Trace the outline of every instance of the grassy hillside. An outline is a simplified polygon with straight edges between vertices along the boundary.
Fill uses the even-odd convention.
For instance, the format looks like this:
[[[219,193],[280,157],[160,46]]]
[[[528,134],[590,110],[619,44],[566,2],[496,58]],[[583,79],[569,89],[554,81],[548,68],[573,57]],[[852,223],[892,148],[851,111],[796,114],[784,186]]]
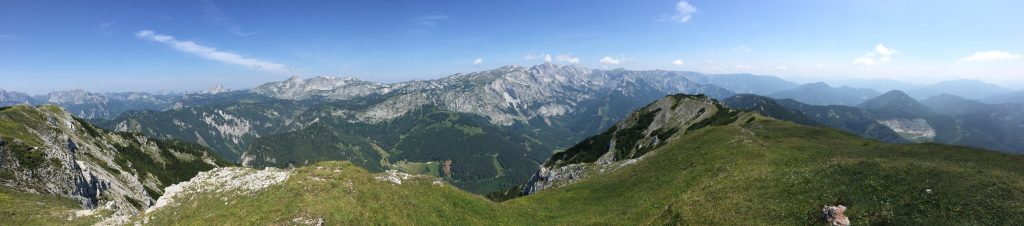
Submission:
[[[549,224],[553,225],[656,224],[734,225],[755,224],[799,225],[820,223],[817,217],[823,205],[844,204],[854,224],[934,225],[1003,224],[1024,220],[1024,157],[975,149],[932,144],[893,145],[864,139],[833,129],[802,126],[770,119],[759,119],[745,124],[706,127],[682,135],[648,154],[635,164],[591,177],[578,183],[499,203],[456,189],[446,184],[436,185],[433,177],[419,176],[396,184],[375,179],[379,174],[372,174],[349,163],[327,162],[300,168],[285,182],[253,195],[227,196],[223,194],[201,193],[180,203],[149,214],[149,224],[289,224],[310,219],[321,219],[328,224]]]
[[[96,223],[103,217],[109,215],[109,211],[105,212],[97,211],[98,213],[87,216],[76,216],[75,213],[80,207],[78,202],[67,198],[29,193],[17,191],[0,186],[0,223],[4,225],[91,225]]]

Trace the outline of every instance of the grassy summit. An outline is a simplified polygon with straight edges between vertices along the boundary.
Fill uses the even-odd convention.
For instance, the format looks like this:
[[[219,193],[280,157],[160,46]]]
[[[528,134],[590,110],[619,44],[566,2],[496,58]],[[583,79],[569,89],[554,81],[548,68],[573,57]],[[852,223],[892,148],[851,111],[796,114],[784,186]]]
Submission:
[[[465,192],[426,176],[417,176],[402,180],[400,185],[379,178],[387,174],[372,174],[347,162],[326,162],[296,169],[287,181],[253,194],[200,193],[141,217],[155,224],[288,224],[323,221],[328,224],[450,224],[581,225],[691,224],[704,225],[769,224],[792,225],[821,223],[818,217],[823,205],[844,204],[853,224],[941,225],[1002,224],[1024,221],[1024,157],[969,148],[930,144],[894,145],[867,140],[833,129],[802,126],[766,118],[759,118],[747,123],[705,127],[679,136],[649,153],[635,164],[594,176],[574,184],[499,203]]]

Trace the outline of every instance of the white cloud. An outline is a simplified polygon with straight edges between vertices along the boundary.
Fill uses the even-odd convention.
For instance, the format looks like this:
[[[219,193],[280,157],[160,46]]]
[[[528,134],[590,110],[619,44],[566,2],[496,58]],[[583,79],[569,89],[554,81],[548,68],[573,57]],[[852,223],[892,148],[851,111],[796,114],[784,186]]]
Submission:
[[[483,59],[481,58],[476,58],[473,63],[475,65],[479,65],[483,63]]]
[[[1014,60],[1023,58],[1020,54],[1013,54],[1006,51],[995,50],[991,51],[979,51],[972,55],[961,58],[959,61],[968,62],[984,61],[1007,60]]]
[[[575,64],[580,62],[579,58],[575,57],[570,54],[564,54],[562,55],[558,55],[555,60],[559,62],[566,62],[570,63]],[[551,62],[550,61],[550,55],[549,55],[545,57],[545,61]]]
[[[259,70],[283,73],[289,71],[285,65],[262,60],[244,57],[235,53],[220,51],[215,48],[201,45],[191,41],[186,41],[178,40],[173,36],[158,34],[149,30],[143,30],[136,33],[136,37],[143,39],[154,41],[166,44],[179,51],[196,55],[203,58],[230,64],[234,64],[248,67]]]
[[[897,51],[893,49],[890,49],[881,44],[877,44],[875,47],[875,52],[883,56],[889,56],[894,54],[898,52]]]
[[[670,17],[672,20],[680,23],[684,23],[689,21],[694,13],[696,13],[697,9],[686,1],[682,0],[676,4],[676,14]]]
[[[264,31],[250,32],[244,32],[241,27],[241,26],[236,23],[222,11],[221,11],[219,7],[209,0],[201,0],[199,7],[203,10],[205,19],[211,23],[215,24],[222,27],[229,32],[237,36],[245,37],[261,33]]]
[[[825,65],[823,64],[816,64],[815,67],[820,68],[825,67]]]
[[[552,56],[549,54],[531,54],[533,53],[524,55],[523,59],[528,60],[543,59],[543,61],[547,63],[556,62],[578,63],[580,62],[579,58],[571,55],[573,54],[561,54],[556,56]]]
[[[622,63],[622,60],[620,59],[615,58],[607,56],[606,56],[599,60],[599,62],[603,64],[607,64],[616,65]]]
[[[892,56],[899,53],[897,50],[888,48],[882,44],[878,44],[874,47],[874,51],[869,52],[862,56],[854,59],[851,63],[854,64],[866,66],[871,66],[875,65],[879,63],[888,63],[892,61]]]
[[[672,64],[677,66],[681,66],[684,65],[684,61],[680,59],[678,59],[674,61],[673,60]]]

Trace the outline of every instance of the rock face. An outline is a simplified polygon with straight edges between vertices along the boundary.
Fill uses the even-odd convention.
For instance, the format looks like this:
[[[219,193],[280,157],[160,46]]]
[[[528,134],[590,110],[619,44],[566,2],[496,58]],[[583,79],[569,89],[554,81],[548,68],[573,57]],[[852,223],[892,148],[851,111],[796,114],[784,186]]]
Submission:
[[[360,121],[379,122],[394,118],[423,106],[430,105],[457,112],[476,114],[489,117],[494,124],[509,125],[516,121],[523,122],[535,117],[549,117],[566,115],[576,109],[578,105],[601,94],[616,90],[626,92],[645,92],[634,89],[636,84],[641,84],[664,95],[675,93],[703,93],[717,97],[725,97],[733,93],[720,87],[693,82],[683,72],[656,71],[590,70],[580,65],[565,65],[541,64],[529,68],[517,66],[506,66],[492,70],[463,74],[458,74],[435,80],[405,82],[389,84],[374,83],[351,78],[317,77],[303,80],[295,76],[285,81],[269,83],[254,88],[252,92],[280,99],[300,100],[318,97],[334,100],[347,100],[370,96],[379,95],[386,99],[363,111],[355,113]]]
[[[280,82],[272,82],[261,85],[252,89],[252,92],[280,99],[299,100],[320,96],[332,99],[349,99],[374,94],[383,94],[391,91],[390,85],[388,85],[360,80],[353,77],[339,78],[325,76],[321,76],[304,80],[297,76],[293,76],[287,80]]]
[[[148,213],[173,204],[176,199],[188,194],[203,193],[246,194],[252,194],[273,185],[281,183],[289,178],[291,171],[272,168],[268,168],[261,170],[257,170],[238,167],[224,167],[200,173],[188,181],[183,182],[169,186],[164,190],[164,194],[151,206],[145,211]]]
[[[755,113],[725,108],[716,100],[703,95],[690,95],[678,94],[660,99],[631,114],[625,119],[601,134],[588,138],[565,151],[557,153],[547,160],[532,178],[524,186],[520,194],[526,195],[550,188],[563,186],[593,175],[599,175],[642,160],[643,156],[668,142],[675,137],[708,126],[719,126],[737,123],[748,123],[762,116]]]
[[[0,108],[0,147],[0,185],[23,191],[68,197],[79,201],[84,208],[103,208],[113,210],[115,215],[131,215],[150,205],[166,186],[194,175],[200,170],[207,170],[217,166],[217,160],[198,146],[153,140],[138,134],[114,133],[96,128],[56,106],[44,105],[37,108],[25,105]]]

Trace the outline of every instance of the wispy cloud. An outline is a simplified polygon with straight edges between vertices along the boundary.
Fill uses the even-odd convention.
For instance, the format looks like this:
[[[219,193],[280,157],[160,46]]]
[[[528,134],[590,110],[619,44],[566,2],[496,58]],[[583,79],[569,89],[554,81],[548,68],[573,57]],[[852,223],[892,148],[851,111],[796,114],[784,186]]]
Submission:
[[[852,62],[852,64],[854,64],[866,66],[872,66],[876,64],[876,60],[875,59],[870,57],[863,56],[861,57],[855,58]]]
[[[877,44],[872,52],[869,52],[860,57],[854,59],[851,63],[856,65],[871,66],[875,65],[879,63],[888,63],[892,60],[892,56],[899,53],[897,50],[888,48],[882,44]]]
[[[476,58],[473,62],[474,65],[479,65],[483,63],[483,59],[481,58]]]
[[[20,40],[18,36],[7,34],[0,34],[0,40],[6,40],[13,41]]]
[[[106,22],[102,22],[104,23],[100,23],[95,26],[94,31],[98,34],[105,36],[109,36],[113,34],[114,33],[112,29],[113,24]]]
[[[525,60],[532,60],[539,59],[545,57],[541,54],[537,54],[529,53],[523,56],[524,61]]]
[[[204,11],[204,17],[210,22],[222,27],[232,34],[242,37],[245,37],[261,33],[264,31],[250,32],[246,32],[242,30],[241,26],[236,23],[222,11],[221,11],[219,7],[210,0],[201,0],[200,8]]]
[[[1005,60],[1015,60],[1023,58],[1020,54],[1014,54],[1006,51],[996,50],[990,51],[981,51],[977,52],[972,55],[961,58],[959,61],[966,62],[988,61]]]
[[[449,20],[449,17],[445,15],[426,15],[412,19],[413,27],[407,31],[413,35],[425,35],[432,34],[438,30],[445,21]]]
[[[740,45],[730,49],[730,51],[736,52],[747,53],[751,53],[752,51],[752,49],[744,45]]]
[[[681,66],[684,65],[684,61],[680,59],[679,59],[672,61],[672,64],[677,66]]]
[[[219,50],[215,48],[201,45],[191,41],[187,41],[179,40],[172,36],[168,35],[159,34],[149,30],[141,30],[134,35],[139,38],[166,44],[179,51],[192,54],[207,59],[217,61],[224,63],[239,65],[259,70],[281,73],[291,72],[285,65],[257,59],[244,57],[238,54]]]
[[[685,23],[690,21],[693,15],[697,12],[697,8],[692,5],[685,0],[682,0],[675,4],[675,13],[671,15],[663,15],[656,20],[661,21],[674,21],[680,23]]]
[[[449,17],[445,15],[429,15],[425,16],[422,16],[415,19],[414,22],[416,24],[422,26],[436,27],[440,25],[440,23],[449,19]]]

